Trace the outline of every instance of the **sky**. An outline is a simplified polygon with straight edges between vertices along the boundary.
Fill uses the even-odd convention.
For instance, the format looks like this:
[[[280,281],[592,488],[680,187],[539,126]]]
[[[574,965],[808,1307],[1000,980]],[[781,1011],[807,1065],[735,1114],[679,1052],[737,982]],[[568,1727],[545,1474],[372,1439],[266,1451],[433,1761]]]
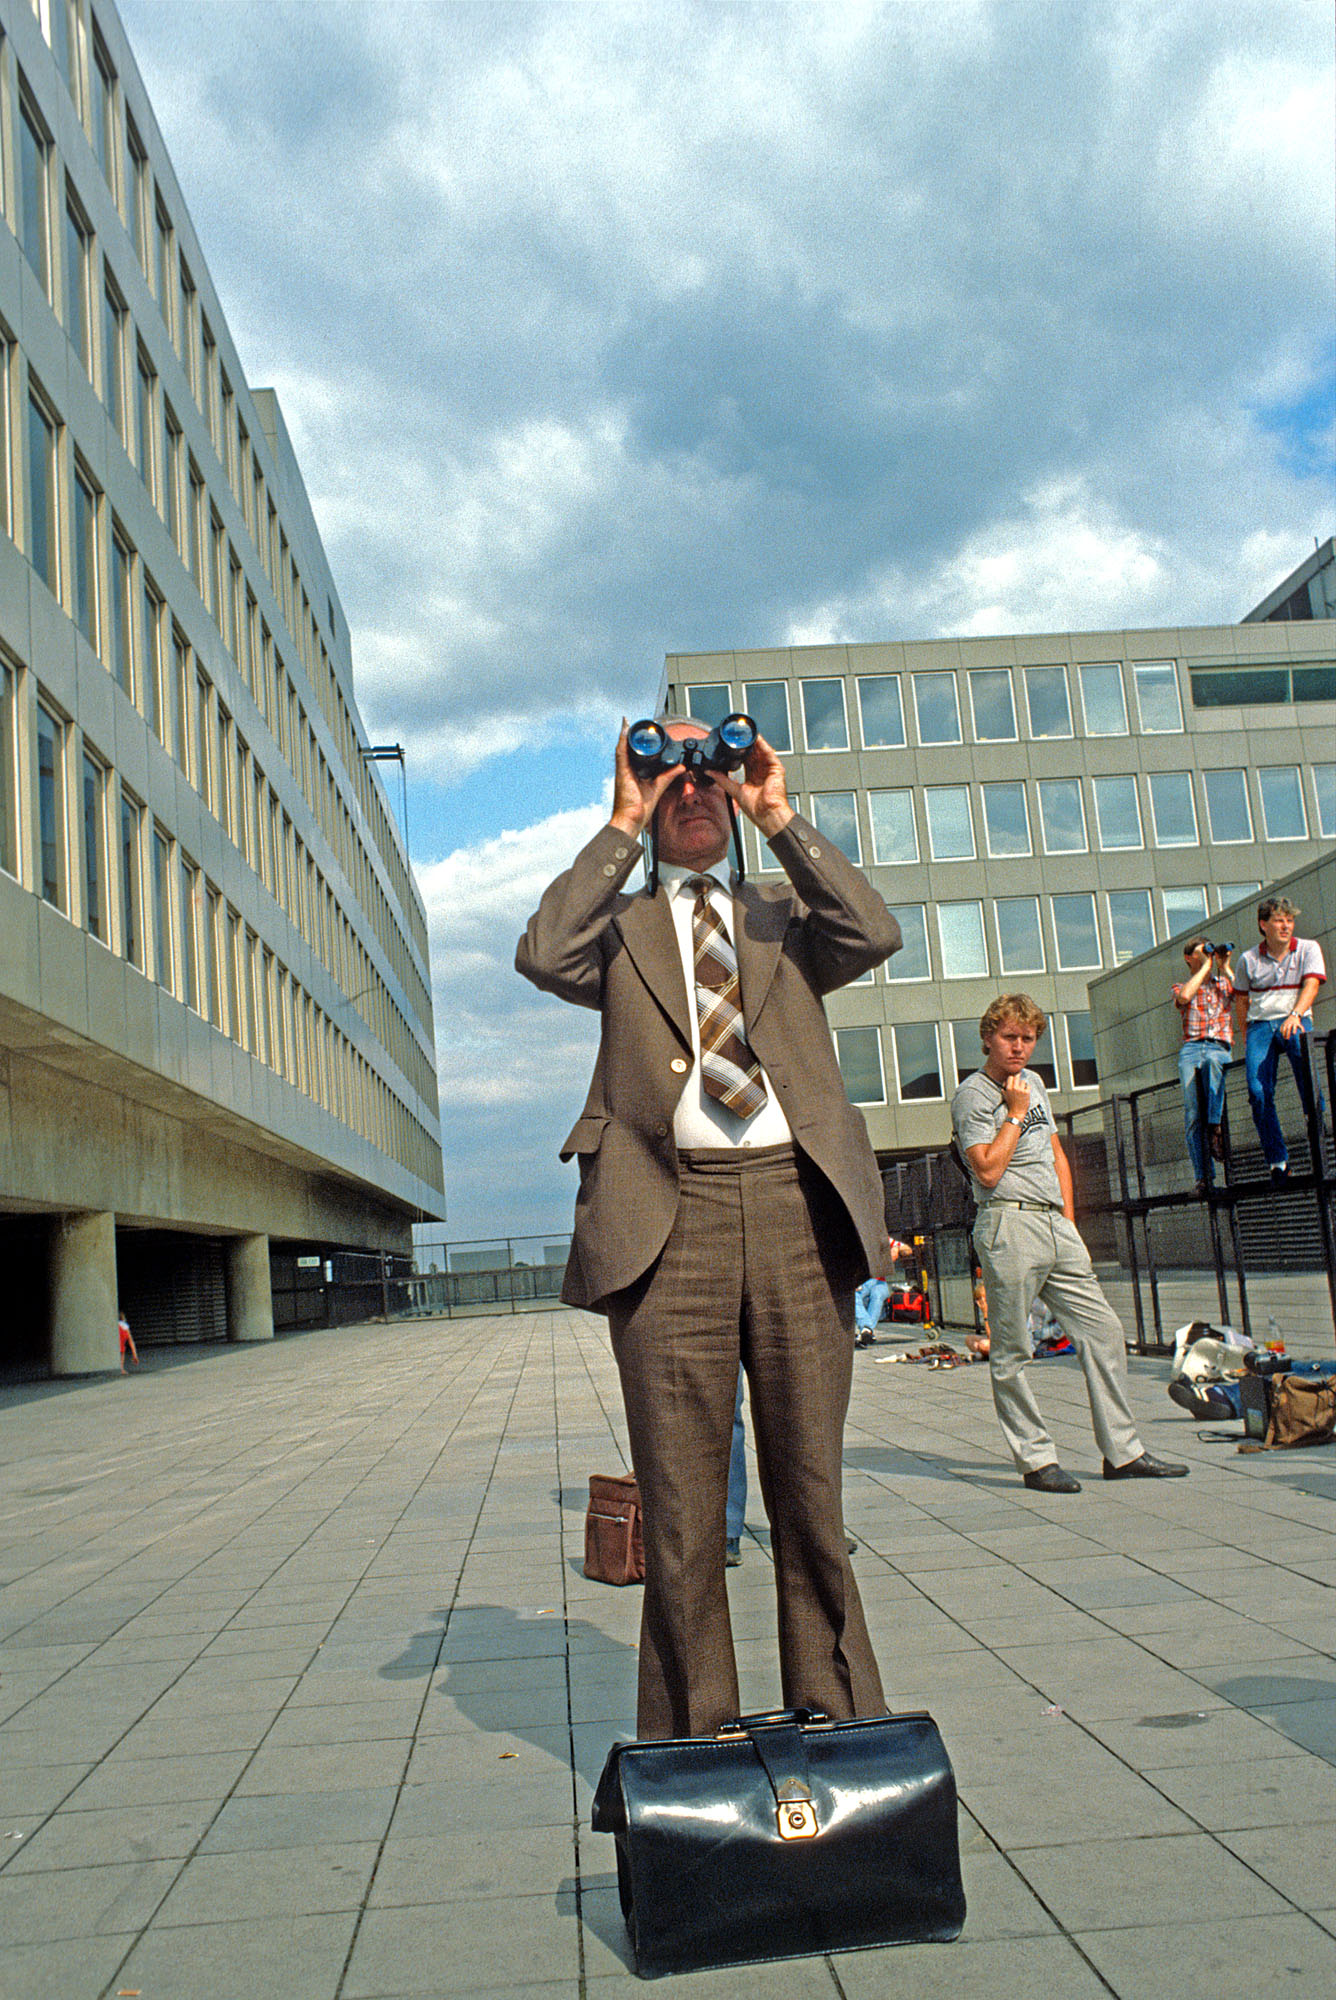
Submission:
[[[544,887],[605,818],[617,725],[652,708],[668,652],[1236,620],[1334,529],[1336,366],[1332,129],[1334,24],[1328,0],[770,0],[118,0],[249,383],[277,390],[351,630],[358,701],[372,739],[405,745],[410,847],[430,925],[448,1217],[452,1240],[568,1229],[575,1177],[555,1156],[583,1100],[598,1024],[517,979],[513,945]]]

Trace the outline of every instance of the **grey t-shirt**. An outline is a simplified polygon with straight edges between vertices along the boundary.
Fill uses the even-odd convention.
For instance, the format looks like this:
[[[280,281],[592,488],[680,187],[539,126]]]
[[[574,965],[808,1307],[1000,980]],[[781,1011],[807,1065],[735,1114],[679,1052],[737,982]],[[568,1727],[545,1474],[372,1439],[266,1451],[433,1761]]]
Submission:
[[[1051,1144],[1056,1128],[1044,1085],[1036,1073],[1027,1069],[1020,1074],[1030,1086],[1030,1107],[1019,1133],[1011,1161],[994,1188],[986,1190],[971,1173],[976,1199],[980,1206],[997,1199],[1047,1202],[1062,1206],[1062,1195]],[[958,1143],[967,1160],[970,1147],[991,1143],[1008,1113],[999,1087],[982,1068],[965,1079],[954,1093],[951,1105],[953,1125]]]

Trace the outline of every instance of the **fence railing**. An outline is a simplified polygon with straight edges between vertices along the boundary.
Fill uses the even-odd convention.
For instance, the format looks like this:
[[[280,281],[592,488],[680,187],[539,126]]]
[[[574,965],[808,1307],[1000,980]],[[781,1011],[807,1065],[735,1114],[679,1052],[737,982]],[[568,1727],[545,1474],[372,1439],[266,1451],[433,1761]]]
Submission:
[[[467,1241],[425,1240],[415,1245],[414,1270],[405,1282],[403,1302],[395,1310],[409,1316],[459,1316],[553,1308],[558,1302],[570,1241],[569,1234]]]
[[[1254,1335],[1275,1312],[1327,1320],[1336,1339],[1336,1169],[1329,1135],[1307,1126],[1288,1066],[1282,1065],[1275,1099],[1292,1164],[1284,1186],[1274,1186],[1253,1127],[1242,1059],[1227,1069],[1222,1161],[1214,1162],[1215,1184],[1204,1197],[1197,1193],[1185,1139],[1183,1100],[1178,1078],[1106,1099],[1058,1117],[1074,1176],[1078,1222],[1104,1286],[1141,1353],[1165,1351],[1179,1322],[1194,1318],[1218,1318]],[[890,1226],[899,1236],[919,1235],[936,1315],[946,1325],[974,1325],[969,1181],[948,1149],[889,1167],[883,1175]],[[1325,1085],[1327,1116],[1336,1097],[1336,1036],[1308,1037],[1304,1053]]]

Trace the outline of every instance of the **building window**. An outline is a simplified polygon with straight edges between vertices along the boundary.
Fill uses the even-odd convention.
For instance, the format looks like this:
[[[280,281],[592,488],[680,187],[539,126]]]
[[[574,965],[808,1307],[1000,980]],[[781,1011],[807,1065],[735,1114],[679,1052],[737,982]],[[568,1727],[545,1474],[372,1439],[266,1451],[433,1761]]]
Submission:
[[[1069,738],[1073,732],[1066,672],[1062,666],[1026,667],[1024,675],[1030,734],[1033,739]]]
[[[1207,915],[1207,898],[1205,887],[1190,886],[1162,889],[1162,903],[1167,937],[1171,938],[1204,922]]]
[[[1096,776],[1092,781],[1099,842],[1101,849],[1107,851],[1140,849],[1144,844],[1136,780],[1134,776],[1112,776]]]
[[[120,839],[122,948],[125,959],[143,970],[142,830],[143,824],[143,807],[122,789],[120,804]]]
[[[174,413],[164,399],[162,410],[163,424],[163,458],[162,477],[163,519],[174,546],[184,557],[185,549],[182,527],[183,519],[181,493],[183,454],[182,433]]]
[[[16,675],[8,663],[0,658],[0,869],[12,876],[17,876],[17,803],[15,706],[16,700]]]
[[[223,1030],[222,1005],[223,983],[220,977],[219,955],[222,938],[221,921],[221,900],[219,892],[206,881],[204,889],[203,917],[204,927],[202,962],[204,982],[204,1014],[215,1028]]]
[[[44,900],[63,911],[67,906],[65,774],[64,766],[65,727],[51,712],[39,705],[37,712],[37,761],[39,824],[39,890]]]
[[[155,967],[157,983],[169,992],[173,989],[170,920],[170,846],[167,834],[155,824],[153,834],[153,908],[155,943]]]
[[[800,689],[805,741],[808,752],[841,751],[849,749],[849,739],[843,680],[839,679],[814,679],[800,681]]]
[[[1045,853],[1086,853],[1088,845],[1081,787],[1079,779],[1040,779],[1037,787]]]
[[[885,676],[861,676],[856,679],[862,741],[865,749],[904,747],[906,741],[899,675]]]
[[[115,123],[115,72],[99,41],[95,40],[89,71],[91,89],[90,122],[93,148],[105,180],[114,193]]]
[[[153,431],[156,374],[143,349],[137,350],[134,380],[135,409],[134,414],[135,453],[137,466],[141,479],[151,496],[154,492]]]
[[[175,758],[182,771],[189,775],[190,689],[189,657],[187,644],[179,629],[174,626],[172,633],[172,662],[170,678],[170,690],[173,728],[171,746]]]
[[[912,793],[909,789],[868,792],[868,801],[871,824],[874,862],[880,865],[900,865],[914,863],[920,860]]]
[[[1107,898],[1114,964],[1122,964],[1152,948],[1156,942],[1149,889],[1108,891]]]
[[[1217,891],[1220,910],[1228,909],[1235,903],[1246,900],[1256,895],[1261,887],[1258,881],[1221,883]]]
[[[103,291],[102,340],[102,399],[117,435],[125,442],[124,380],[126,308],[109,281]]]
[[[224,942],[224,966],[229,1028],[232,1037],[239,1045],[244,1045],[244,1026],[240,1009],[240,977],[239,970],[242,946],[241,917],[228,905],[226,912],[226,932]]]
[[[1097,967],[1101,964],[1093,893],[1055,895],[1050,899],[1056,945],[1056,960],[1060,970],[1083,970]]]
[[[1336,663],[1325,661],[1291,669],[1281,665],[1244,664],[1221,670],[1191,670],[1190,677],[1191,698],[1195,707],[1242,706],[1336,700]]]
[[[1209,770],[1203,773],[1210,839],[1215,844],[1247,843],[1253,839],[1253,831],[1245,771],[1241,769]]]
[[[1336,839],[1336,763],[1321,763],[1313,766],[1313,776],[1318,825],[1320,837],[1327,839]]]
[[[1089,736],[1124,736],[1128,733],[1127,716],[1121,669],[1117,663],[1081,665],[1079,675],[1085,732]]]
[[[1149,773],[1148,780],[1155,844],[1159,847],[1197,846],[1198,830],[1190,772]]]
[[[114,677],[125,693],[133,699],[132,584],[130,551],[118,533],[113,530],[111,545],[110,584],[110,663]]]
[[[968,786],[940,786],[926,788],[924,793],[931,858],[939,861],[975,858],[975,848]]]
[[[943,979],[987,978],[989,968],[984,936],[982,903],[973,901],[940,903],[936,906]]]
[[[848,1097],[852,1104],[880,1104],[885,1102],[885,1087],[879,1033],[877,1027],[854,1027],[835,1030],[835,1039],[837,1058]]]
[[[960,716],[955,676],[952,672],[916,673],[912,676],[918,738],[920,745],[949,744],[961,742]]]
[[[1098,1079],[1091,1015],[1087,1012],[1077,1012],[1066,1015],[1070,1082],[1073,1089],[1090,1089],[1097,1087]]]
[[[163,603],[144,572],[142,576],[140,634],[140,689],[143,712],[150,727],[164,746],[168,744],[168,702],[166,696],[162,639]]]
[[[1005,668],[969,670],[968,677],[974,736],[977,741],[1010,741],[1018,738],[1011,672]]]
[[[954,1063],[954,1086],[958,1085],[980,1068],[984,1060],[977,1018],[953,1020],[950,1024]]]
[[[886,963],[887,979],[892,982],[922,981],[931,978],[930,970],[925,906],[921,904],[909,905],[890,904],[889,907],[901,930],[902,946]]]
[[[36,396],[30,394],[28,408],[28,479],[30,555],[34,569],[53,595],[59,596],[58,471],[56,423]]]
[[[898,1098],[902,1102],[940,1100],[943,1096],[942,1078],[936,1024],[932,1022],[897,1023],[892,1029],[897,1079]]]
[[[1000,971],[1006,975],[1044,971],[1045,963],[1038,899],[1034,897],[999,898],[994,904]]]
[[[194,779],[195,788],[207,804],[212,804],[210,788],[211,766],[209,732],[211,684],[203,673],[197,673],[195,687],[196,703],[193,751]]]
[[[1048,1090],[1057,1090],[1058,1076],[1054,1048],[1052,1023],[1050,1019],[1038,1040],[1027,1066],[1037,1075]]]
[[[199,1011],[198,899],[199,883],[199,869],[182,853],[179,863],[180,960],[182,979],[182,999],[192,1011]]]
[[[688,716],[708,729],[719,726],[733,710],[731,687],[726,683],[689,686],[685,689]]]
[[[92,376],[91,349],[90,273],[91,259],[91,229],[67,197],[65,220],[65,324],[70,341],[86,374]]]
[[[98,497],[82,467],[76,461],[73,488],[73,526],[74,612],[77,625],[91,647],[98,647]]]
[[[831,792],[812,795],[812,823],[822,835],[833,842],[855,864],[861,863],[861,849],[854,792]]]
[[[197,314],[197,292],[185,259],[181,257],[178,264],[179,278],[179,308],[176,333],[178,349],[188,381],[198,402],[198,377],[196,347]]]
[[[1181,707],[1176,670],[1173,661],[1135,663],[1133,670],[1140,726],[1143,733],[1179,733],[1183,727]]]
[[[84,921],[89,932],[104,943],[109,941],[108,931],[105,811],[107,772],[94,757],[85,752],[83,764],[82,804],[84,864]]]
[[[744,683],[745,712],[751,716],[761,735],[781,755],[791,753],[792,743],[787,684],[782,680]]]
[[[147,152],[128,113],[125,122],[125,177],[123,190],[124,218],[141,268],[148,276],[147,225],[147,191],[148,185]]]
[[[49,202],[49,171],[50,145],[36,112],[25,96],[21,94],[18,140],[20,244],[44,292],[50,293]]]
[[[172,266],[172,229],[170,219],[160,199],[155,206],[155,279],[159,306],[164,322],[171,332]]]
[[[1264,834],[1268,841],[1301,840],[1307,838],[1307,826],[1299,770],[1295,766],[1261,767],[1257,773],[1261,799]]]

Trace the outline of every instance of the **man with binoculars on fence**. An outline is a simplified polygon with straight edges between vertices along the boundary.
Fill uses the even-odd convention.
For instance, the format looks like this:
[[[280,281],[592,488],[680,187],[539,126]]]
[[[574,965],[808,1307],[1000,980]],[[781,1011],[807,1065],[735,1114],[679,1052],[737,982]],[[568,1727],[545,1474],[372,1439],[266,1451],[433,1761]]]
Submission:
[[[518,947],[516,968],[542,989],[601,1013],[601,1046],[587,1102],[561,1153],[579,1159],[580,1185],[563,1300],[608,1316],[643,1509],[646,1567],[639,1664],[638,1734],[644,1739],[711,1732],[740,1712],[725,1580],[725,1502],[738,1363],[745,1368],[776,1569],[783,1702],[844,1718],[885,1712],[882,1689],[846,1547],[841,1504],[841,1445],[852,1374],[854,1289],[871,1271],[880,1275],[887,1239],[881,1182],[862,1116],[848,1104],[821,998],[887,958],[901,943],[898,925],[864,876],[789,805],[783,764],[746,716],[733,715],[716,729],[669,716],[623,728],[617,747],[611,819],[545,894]],[[787,879],[759,886],[745,880],[735,812],[751,820]],[[648,836],[652,855],[645,890],[626,891]],[[732,834],[738,867],[726,865]]]

